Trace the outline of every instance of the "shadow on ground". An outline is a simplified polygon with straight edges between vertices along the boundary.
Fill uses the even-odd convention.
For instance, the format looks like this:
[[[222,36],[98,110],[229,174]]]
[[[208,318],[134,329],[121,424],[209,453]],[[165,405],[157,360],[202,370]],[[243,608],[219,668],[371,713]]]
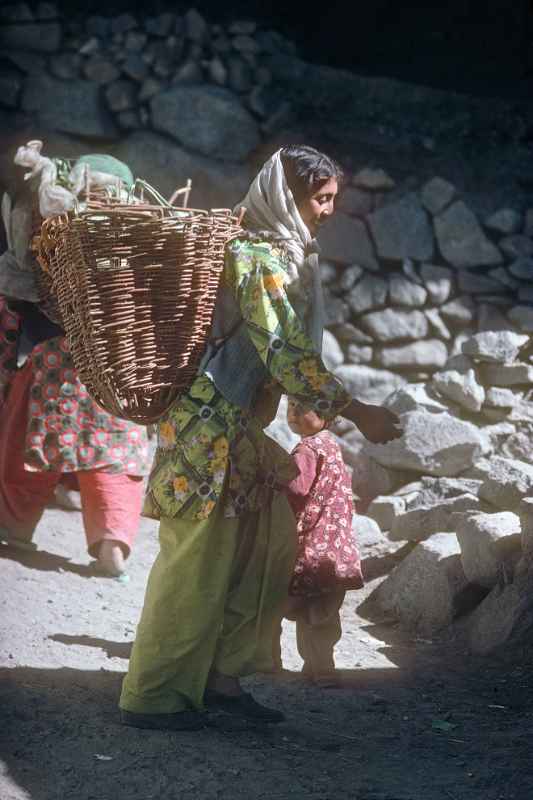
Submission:
[[[256,727],[224,717],[215,719],[215,726],[196,733],[168,733],[120,727],[116,704],[122,677],[118,672],[20,668],[1,670],[0,702],[2,706],[1,753],[6,769],[0,780],[0,795],[11,800],[71,800],[149,800],[159,798],[198,800],[267,798],[273,800],[293,798],[387,800],[531,800],[533,765],[530,755],[530,741],[533,734],[533,705],[529,666],[501,671],[497,665],[456,665],[455,671],[434,662],[432,670],[409,663],[409,669],[403,668],[401,649],[394,654],[400,669],[344,671],[345,689],[326,691],[304,684],[296,673],[251,680],[251,688],[259,699],[284,709],[288,722],[277,726]],[[74,636],[75,642],[104,648],[117,653],[125,644]]]
[[[0,559],[15,561],[25,567],[45,572],[51,571],[60,572],[70,572],[78,575],[82,577],[94,577],[94,569],[91,564],[86,565],[73,563],[67,558],[46,551],[41,549],[33,551],[26,551],[4,544],[0,546]]]

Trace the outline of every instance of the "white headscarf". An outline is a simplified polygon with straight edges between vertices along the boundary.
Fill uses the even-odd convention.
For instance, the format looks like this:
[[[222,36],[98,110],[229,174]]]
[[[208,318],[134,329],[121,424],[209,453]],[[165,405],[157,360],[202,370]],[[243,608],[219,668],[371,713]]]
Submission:
[[[268,231],[278,235],[287,249],[291,259],[288,266],[286,283],[290,297],[298,312],[305,320],[308,333],[319,353],[321,353],[324,323],[324,302],[319,267],[318,255],[319,249],[317,242],[312,237],[300,214],[293,195],[288,185],[281,159],[281,150],[277,150],[265,163],[252,183],[246,196],[235,208],[235,213],[239,212],[242,207],[246,208],[245,223],[247,228],[257,231]]]

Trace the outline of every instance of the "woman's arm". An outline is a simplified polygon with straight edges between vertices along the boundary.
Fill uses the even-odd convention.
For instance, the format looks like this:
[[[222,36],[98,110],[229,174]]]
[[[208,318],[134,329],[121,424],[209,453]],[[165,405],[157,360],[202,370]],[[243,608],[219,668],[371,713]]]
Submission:
[[[279,382],[284,391],[312,408],[322,417],[329,420],[340,414],[354,422],[366,437],[375,442],[384,442],[402,435],[397,427],[398,417],[387,410],[352,399],[338,379],[327,370],[320,356],[314,349],[312,343],[288,298],[284,284],[286,273],[279,260],[268,245],[245,245],[233,251],[233,262],[235,289],[243,318],[252,341],[271,375]]]

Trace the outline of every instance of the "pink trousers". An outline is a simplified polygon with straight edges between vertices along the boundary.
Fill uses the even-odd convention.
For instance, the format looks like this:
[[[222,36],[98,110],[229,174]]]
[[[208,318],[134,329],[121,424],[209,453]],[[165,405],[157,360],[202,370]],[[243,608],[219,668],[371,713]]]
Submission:
[[[30,385],[21,370],[11,381],[8,397],[0,412],[0,526],[13,536],[29,542],[45,508],[52,498],[56,487],[63,477],[62,472],[29,472],[24,467],[25,440]],[[142,477],[110,473],[100,469],[75,472],[81,497],[83,520],[89,555],[97,556],[100,543],[104,540],[116,540],[121,544],[124,554],[128,557],[138,529],[143,497],[143,482]]]

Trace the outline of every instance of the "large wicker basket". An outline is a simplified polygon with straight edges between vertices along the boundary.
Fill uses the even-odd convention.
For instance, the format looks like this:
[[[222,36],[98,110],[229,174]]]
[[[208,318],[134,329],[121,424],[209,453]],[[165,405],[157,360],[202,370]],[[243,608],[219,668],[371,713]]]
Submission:
[[[107,411],[117,416],[143,424],[153,423],[164,414],[178,395],[188,389],[196,374],[210,328],[226,243],[240,233],[238,222],[228,210],[196,211],[150,205],[124,206],[115,205],[49,219],[43,225],[41,239],[42,260],[49,267],[75,366],[92,396]]]

